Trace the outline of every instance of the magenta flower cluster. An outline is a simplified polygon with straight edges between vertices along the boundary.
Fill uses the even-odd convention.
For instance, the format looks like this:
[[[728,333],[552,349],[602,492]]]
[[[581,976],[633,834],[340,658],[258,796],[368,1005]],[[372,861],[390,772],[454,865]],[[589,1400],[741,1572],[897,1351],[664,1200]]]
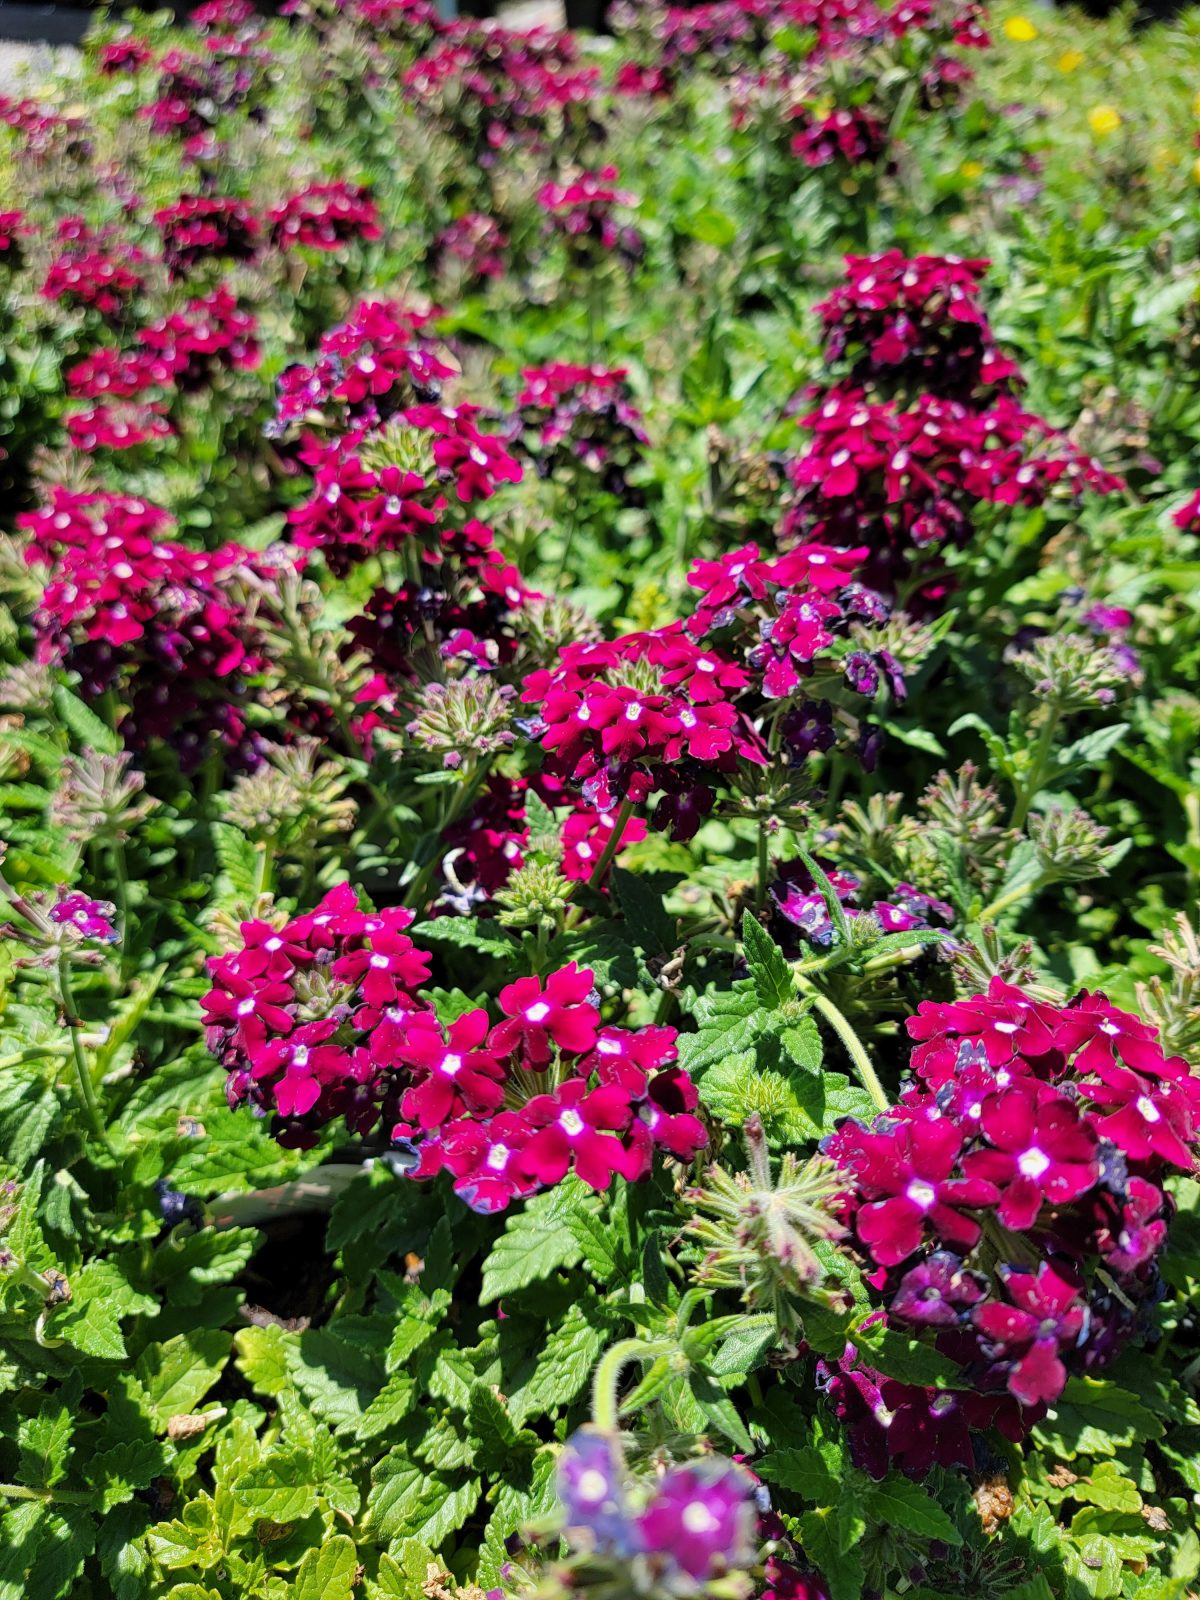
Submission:
[[[528,729],[545,751],[547,771],[580,787],[587,802],[607,812],[622,802],[642,803],[655,793],[660,793],[653,824],[678,840],[691,838],[713,805],[720,775],[733,773],[742,759],[761,765],[766,760],[759,738],[732,700],[750,681],[747,671],[718,651],[704,649],[689,638],[679,623],[653,633],[631,633],[613,641],[571,643],[562,649],[557,666],[531,674],[520,698],[538,710]]]
[[[1113,494],[1124,486],[1038,416],[1023,409],[1007,388],[1020,380],[1019,370],[998,350],[978,294],[984,263],[927,257],[909,261],[893,250],[874,257],[848,257],[846,281],[821,307],[830,366],[847,368],[829,387],[808,392],[807,400],[818,402],[800,418],[812,441],[786,467],[792,491],[780,528],[783,539],[818,539],[837,545],[865,540],[872,551],[864,575],[884,593],[907,584],[914,565],[924,578],[923,597],[928,604],[944,595],[944,580],[930,564],[939,549],[970,541],[979,504],[1040,506],[1053,495]]]
[[[909,1024],[915,1085],[871,1125],[848,1121],[825,1145],[850,1182],[845,1213],[855,1242],[869,1262],[890,1323],[926,1335],[963,1370],[963,1387],[982,1397],[1007,1397],[1004,1414],[1016,1435],[1060,1396],[1070,1373],[1091,1371],[1111,1360],[1137,1331],[1140,1310],[1153,1300],[1171,1206],[1163,1181],[1173,1170],[1191,1171],[1200,1124],[1200,1083],[1182,1058],[1166,1056],[1151,1027],[1087,991],[1061,1006],[1036,1000],[995,978],[985,995],[953,1003],[923,1002]],[[863,1411],[854,1434],[862,1457],[876,1467],[889,1455],[910,1470],[920,1470],[907,1427],[893,1432],[897,1402],[959,1416],[968,1430],[979,1408],[958,1392],[899,1395],[850,1354],[827,1373],[838,1409]],[[948,1422],[936,1458],[969,1461],[962,1438]],[[872,1385],[883,1396],[862,1409]]]
[[[354,890],[345,884],[327,894],[315,910],[277,928],[262,922],[244,923],[240,949],[209,961],[213,985],[204,1002],[210,1048],[227,1069],[229,1101],[277,1114],[276,1135],[286,1144],[311,1146],[322,1126],[339,1118],[360,1135],[382,1127],[410,1156],[415,1177],[451,1173],[454,1191],[476,1211],[502,1211],[512,1200],[559,1182],[571,1169],[596,1190],[607,1188],[616,1174],[633,1181],[648,1174],[655,1148],[688,1162],[705,1146],[708,1134],[695,1114],[697,1091],[676,1063],[675,1029],[605,1027],[593,993],[593,973],[572,964],[544,978],[524,977],[500,989],[498,1023],[480,1006],[444,1025],[417,992],[430,976],[429,957],[406,935],[413,916],[402,908],[363,911]]]
[[[34,618],[38,659],[79,673],[84,694],[92,698],[118,687],[128,708],[119,730],[127,747],[141,749],[153,738],[170,741],[187,767],[201,761],[215,735],[235,759],[252,759],[254,743],[243,713],[244,680],[261,668],[263,643],[246,610],[245,593],[270,587],[277,570],[274,561],[229,544],[211,553],[194,551],[167,538],[173,524],[165,512],[141,500],[113,494],[78,494],[56,487],[49,505],[17,520],[30,539],[25,559],[47,572],[45,588]]]
[[[633,404],[625,369],[554,362],[546,367],[524,369],[510,436],[532,456],[541,476],[551,476],[557,466],[579,464],[600,479],[602,486],[621,497],[627,493],[626,474],[649,442],[641,413]]]

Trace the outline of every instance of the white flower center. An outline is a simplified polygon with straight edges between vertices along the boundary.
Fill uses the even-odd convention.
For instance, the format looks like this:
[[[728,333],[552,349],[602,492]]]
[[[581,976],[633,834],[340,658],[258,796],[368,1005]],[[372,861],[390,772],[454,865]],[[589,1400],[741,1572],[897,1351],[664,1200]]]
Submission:
[[[596,1468],[586,1470],[581,1476],[577,1485],[579,1498],[587,1504],[600,1505],[608,1494],[608,1481],[604,1474]]]
[[[1020,1172],[1024,1175],[1035,1179],[1041,1176],[1051,1164],[1050,1160],[1045,1154],[1035,1147],[1030,1147],[1020,1156],[1017,1163]]]
[[[719,1527],[719,1520],[702,1501],[693,1501],[686,1506],[682,1512],[681,1521],[685,1530],[693,1534],[711,1533]]]
[[[454,1077],[459,1071],[463,1064],[461,1055],[449,1053],[442,1058],[441,1071],[447,1076]]]
[[[583,1121],[579,1114],[573,1109],[567,1109],[561,1113],[559,1120],[560,1125],[569,1137],[575,1137],[583,1131],[584,1125]]]
[[[540,1023],[549,1015],[550,1009],[549,1005],[544,1001],[539,1000],[528,1007],[525,1013],[526,1019],[533,1023]]]
[[[502,1171],[507,1163],[510,1153],[509,1148],[500,1142],[489,1150],[485,1163],[492,1171]]]
[[[919,1179],[914,1179],[907,1187],[905,1192],[907,1197],[922,1210],[926,1210],[933,1205],[936,1199],[936,1191],[933,1186]]]
[[[380,953],[376,953],[371,956],[370,961],[371,968],[382,970],[387,968],[389,963],[387,955]]]
[[[255,1007],[255,1003],[253,997],[249,997],[240,1001],[236,1009],[239,1016],[246,1016],[252,1014]]]
[[[1148,1096],[1142,1095],[1136,1100],[1136,1108],[1146,1122],[1157,1123],[1161,1118],[1161,1114]]]

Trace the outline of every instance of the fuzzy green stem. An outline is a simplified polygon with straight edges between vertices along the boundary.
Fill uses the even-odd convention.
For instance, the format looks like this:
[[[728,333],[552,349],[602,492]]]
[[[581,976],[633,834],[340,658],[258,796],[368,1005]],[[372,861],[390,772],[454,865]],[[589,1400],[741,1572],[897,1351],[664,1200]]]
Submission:
[[[758,823],[757,848],[757,872],[755,902],[756,912],[761,912],[766,903],[769,868],[769,854],[765,820]]]
[[[79,1035],[82,1024],[75,1003],[69,974],[67,957],[63,955],[60,959],[57,971],[61,1004],[70,1040],[83,1109],[93,1131],[110,1156],[116,1155],[101,1115],[88,1065]]]
[[[611,833],[588,881],[588,888],[595,890],[599,889],[618,849],[627,824],[633,811],[634,802],[628,798],[622,801]]]
[[[1034,896],[1058,880],[1055,874],[1051,871],[1041,873],[1037,878],[1023,885],[1018,886],[999,898],[981,912],[977,920],[982,923],[992,923],[1005,911],[1022,900]]]
[[[819,993],[814,993],[812,999],[813,1007],[820,1012],[838,1036],[850,1059],[862,1084],[880,1110],[888,1110],[890,1101],[860,1040],[848,1020],[829,998]]]
[[[620,1428],[620,1409],[617,1392],[622,1370],[632,1361],[641,1357],[650,1359],[666,1353],[674,1347],[665,1341],[649,1341],[636,1336],[616,1342],[606,1353],[598,1365],[594,1376],[592,1414],[595,1425],[603,1431],[614,1433]]]
[[[74,1491],[55,1488],[34,1488],[16,1484],[0,1483],[0,1496],[8,1499],[49,1502],[80,1505],[90,1504],[93,1499],[92,1493],[87,1491]]]

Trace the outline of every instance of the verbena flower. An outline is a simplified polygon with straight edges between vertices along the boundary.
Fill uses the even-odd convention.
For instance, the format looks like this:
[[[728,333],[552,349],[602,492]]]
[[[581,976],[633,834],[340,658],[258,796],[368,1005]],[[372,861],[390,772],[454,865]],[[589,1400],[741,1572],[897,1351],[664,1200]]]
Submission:
[[[1096,994],[1081,993],[1065,1004],[1051,1004],[995,977],[985,993],[957,1002],[923,1002],[909,1023],[915,1084],[870,1126],[847,1120],[825,1144],[846,1178],[845,1213],[891,1322],[929,1333],[980,1395],[1007,1393],[1022,1408],[1007,1421],[1019,1433],[1060,1395],[1071,1372],[1094,1371],[1111,1360],[1137,1331],[1137,1312],[1156,1292],[1155,1258],[1166,1240],[1169,1205],[1163,1184],[1172,1169],[1191,1171],[1200,1134],[1200,1082],[1181,1058],[1167,1056],[1153,1029]],[[852,1367],[834,1373],[839,1406],[862,1413],[865,1398],[882,1432],[869,1434],[875,1464],[891,1458],[915,1471],[884,1414],[897,1411],[880,1383]]]

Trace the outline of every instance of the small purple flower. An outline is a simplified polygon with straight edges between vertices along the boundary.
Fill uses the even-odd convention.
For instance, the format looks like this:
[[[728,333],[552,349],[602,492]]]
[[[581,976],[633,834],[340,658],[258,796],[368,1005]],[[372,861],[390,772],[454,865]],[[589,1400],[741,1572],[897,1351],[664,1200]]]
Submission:
[[[112,944],[118,941],[119,936],[113,921],[115,910],[111,903],[90,899],[79,892],[65,893],[61,886],[58,891],[60,898],[48,913],[52,923],[72,926],[83,940]]]
[[[697,1464],[670,1469],[660,1481],[650,1503],[637,1522],[644,1552],[649,1558],[666,1557],[673,1569],[700,1584],[733,1569],[748,1567],[753,1560],[755,1516],[754,1485],[747,1475],[729,1461],[712,1458]],[[693,1587],[679,1587],[679,1593],[695,1593]]]
[[[780,726],[783,741],[791,754],[793,765],[800,766],[814,753],[825,753],[835,744],[836,736],[833,726],[833,708],[828,702],[805,700],[785,715]]]
[[[880,683],[880,675],[877,667],[868,654],[862,651],[855,651],[847,655],[843,664],[846,681],[851,690],[871,699],[877,693]]]
[[[905,1273],[891,1302],[890,1314],[898,1319],[917,1327],[952,1327],[963,1321],[971,1307],[983,1299],[987,1287],[977,1274],[965,1269],[962,1260],[950,1252],[938,1251]]]
[[[566,1514],[566,1524],[573,1542],[584,1534],[596,1550],[617,1554],[629,1554],[636,1546],[635,1529],[629,1518],[624,1491],[624,1466],[617,1438],[589,1425],[576,1431],[564,1448],[556,1466],[556,1488]]]

